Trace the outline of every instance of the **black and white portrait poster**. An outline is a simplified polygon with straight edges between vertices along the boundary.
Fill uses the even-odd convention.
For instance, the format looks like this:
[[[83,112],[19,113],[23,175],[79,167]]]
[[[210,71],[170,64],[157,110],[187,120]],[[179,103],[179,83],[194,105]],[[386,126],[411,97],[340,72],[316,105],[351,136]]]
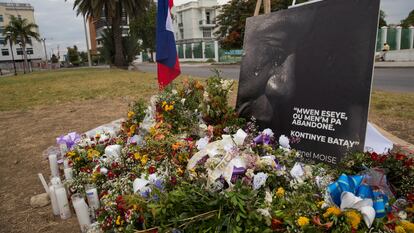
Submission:
[[[237,107],[240,115],[247,118],[254,117],[261,128],[271,128],[277,136],[282,135],[300,140],[290,145],[299,152],[302,158],[333,164],[338,163],[343,156],[350,152],[363,150],[369,105],[380,0],[324,0],[264,15],[247,18],[244,45],[244,55],[242,60],[237,102]]]

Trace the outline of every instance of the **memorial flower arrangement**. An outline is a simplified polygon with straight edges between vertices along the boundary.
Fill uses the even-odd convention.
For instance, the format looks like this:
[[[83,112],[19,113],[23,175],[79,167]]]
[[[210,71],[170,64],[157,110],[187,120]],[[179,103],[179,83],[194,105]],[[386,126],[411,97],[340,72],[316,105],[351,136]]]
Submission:
[[[87,185],[94,184],[99,192],[100,208],[92,210],[98,224],[89,231],[106,232],[369,232],[414,232],[414,191],[413,176],[414,168],[412,156],[393,152],[387,155],[378,155],[374,153],[357,153],[350,155],[335,168],[323,164],[303,163],[290,145],[296,141],[283,136],[277,138],[271,129],[259,130],[253,119],[248,122],[238,117],[233,108],[228,105],[227,99],[233,83],[214,76],[203,85],[200,81],[186,80],[181,87],[170,87],[157,96],[152,97],[148,107],[143,100],[132,104],[125,121],[116,135],[102,133],[91,138],[83,136],[65,155],[73,169],[73,178],[65,183],[72,193],[84,193]]]

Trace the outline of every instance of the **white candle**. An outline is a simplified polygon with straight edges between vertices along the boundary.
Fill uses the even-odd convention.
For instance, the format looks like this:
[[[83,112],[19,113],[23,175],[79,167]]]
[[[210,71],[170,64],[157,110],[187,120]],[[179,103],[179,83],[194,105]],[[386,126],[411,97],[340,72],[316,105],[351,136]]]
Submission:
[[[67,152],[68,149],[66,143],[62,143],[60,145],[59,143],[60,152],[62,157],[63,159],[63,157]]]
[[[65,179],[68,181],[73,179],[73,172],[72,168],[65,168],[64,171]]]
[[[59,169],[57,161],[57,155],[55,154],[51,154],[48,156],[50,167],[52,177],[53,176],[59,176]]]
[[[72,195],[72,200],[73,206],[75,210],[80,227],[82,232],[87,232],[88,229],[91,224],[91,220],[90,218],[88,205],[86,203],[83,197],[79,194],[76,194]]]
[[[55,187],[52,183],[48,188],[48,191],[51,202],[53,213],[53,214],[57,216],[58,215],[60,214],[59,205],[58,207],[55,191]]]
[[[53,185],[58,185],[62,184],[60,177],[56,176],[52,176],[50,179],[50,183]]]
[[[69,168],[69,160],[68,159],[64,159],[63,161],[64,169]]]
[[[67,219],[71,217],[71,213],[65,189],[63,185],[59,185],[55,187],[55,192],[57,201],[59,208],[60,215],[61,219]]]
[[[95,212],[100,206],[99,198],[98,195],[96,187],[89,185],[85,187],[86,191],[86,194],[89,206],[90,206],[91,210],[93,216],[95,216]]]

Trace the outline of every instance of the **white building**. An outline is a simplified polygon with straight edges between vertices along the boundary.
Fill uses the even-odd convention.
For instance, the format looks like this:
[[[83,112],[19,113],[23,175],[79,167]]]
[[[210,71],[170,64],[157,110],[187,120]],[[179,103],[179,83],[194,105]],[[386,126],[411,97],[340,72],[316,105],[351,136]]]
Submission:
[[[0,58],[0,64],[11,63],[12,59],[12,54],[10,48],[10,43],[8,40],[6,45],[5,42],[5,36],[3,35],[4,29],[8,24],[10,19],[10,16],[13,15],[16,17],[28,19],[29,23],[35,23],[34,12],[34,8],[30,4],[24,3],[8,3],[0,2],[0,51],[1,49]],[[37,41],[33,39],[30,44],[26,44],[26,49],[29,61],[39,61],[45,59],[45,55],[42,43]],[[21,46],[13,43],[12,45],[14,58],[15,61],[19,62],[23,61],[23,52]]]
[[[216,17],[219,11],[219,6],[216,0],[200,0],[196,1],[193,1],[173,7],[172,11],[174,32],[178,50],[178,54],[181,60],[185,59],[190,60],[205,60],[209,58],[216,59],[217,61],[217,54],[218,45],[214,35],[216,24]]]

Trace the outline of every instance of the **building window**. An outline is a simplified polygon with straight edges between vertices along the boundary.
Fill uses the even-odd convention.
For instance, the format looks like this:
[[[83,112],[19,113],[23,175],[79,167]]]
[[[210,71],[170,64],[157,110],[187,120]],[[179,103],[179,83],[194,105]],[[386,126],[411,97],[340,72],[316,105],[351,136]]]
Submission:
[[[17,55],[23,55],[23,52],[22,48],[18,48],[16,49]]]
[[[2,35],[4,32],[4,26],[0,26],[0,34]]]
[[[33,48],[27,48],[26,52],[27,50],[27,54],[32,55],[33,55],[34,51],[33,52]]]
[[[210,12],[206,12],[206,24],[210,24],[211,23],[210,16]]]
[[[2,49],[1,51],[3,56],[9,56],[9,50],[7,49]]]
[[[211,29],[203,29],[203,38],[211,38]]]
[[[0,22],[4,22],[3,15],[0,15]]]
[[[28,37],[26,43],[28,44],[32,44],[32,41],[30,37]]]
[[[184,30],[182,29],[180,29],[180,38],[183,39],[184,39]]]
[[[5,45],[5,38],[4,37],[0,37],[0,45]]]

